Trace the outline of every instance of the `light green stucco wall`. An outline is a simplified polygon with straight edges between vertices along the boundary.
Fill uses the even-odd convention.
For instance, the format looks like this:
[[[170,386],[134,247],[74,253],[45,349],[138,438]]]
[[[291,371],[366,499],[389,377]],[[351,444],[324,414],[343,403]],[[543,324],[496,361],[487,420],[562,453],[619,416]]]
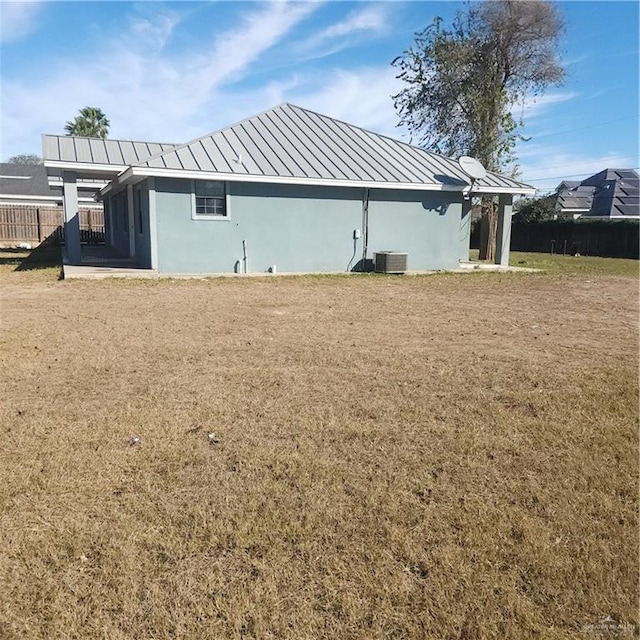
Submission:
[[[265,272],[274,264],[278,272],[315,272],[346,271],[353,256],[352,266],[362,258],[362,238],[354,242],[353,231],[362,230],[362,188],[322,187],[242,183],[229,183],[229,214],[227,219],[192,220],[191,180],[159,179],[155,181],[155,219],[159,273],[231,273],[243,256],[242,240],[247,242],[248,272]],[[409,269],[455,268],[458,264],[461,209],[461,194],[432,192],[371,190],[369,204],[369,259],[376,250],[396,250],[409,253]]]
[[[426,192],[391,190],[371,190],[369,205],[369,257],[373,257],[373,252],[388,250],[408,253],[408,269],[413,270],[440,269],[452,269],[458,267],[460,222],[461,211],[460,194],[449,192]]]

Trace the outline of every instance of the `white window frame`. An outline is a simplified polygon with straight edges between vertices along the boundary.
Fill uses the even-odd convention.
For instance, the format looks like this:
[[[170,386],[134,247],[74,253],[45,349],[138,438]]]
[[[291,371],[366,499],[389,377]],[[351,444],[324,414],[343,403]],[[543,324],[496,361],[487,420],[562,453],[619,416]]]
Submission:
[[[191,180],[191,219],[194,220],[219,221],[226,221],[230,220],[230,185],[228,181],[218,180],[220,181],[204,180],[206,182],[220,182],[224,184],[225,194],[225,215],[209,215],[197,214],[196,199],[196,193],[195,186],[196,180]]]

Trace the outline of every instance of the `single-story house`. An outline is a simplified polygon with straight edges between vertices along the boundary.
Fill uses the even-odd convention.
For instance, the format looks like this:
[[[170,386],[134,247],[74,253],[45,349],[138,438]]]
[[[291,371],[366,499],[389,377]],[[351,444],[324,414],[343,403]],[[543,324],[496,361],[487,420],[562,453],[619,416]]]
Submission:
[[[494,194],[500,196],[497,263],[508,264],[512,196],[516,194],[532,195],[534,188],[494,172],[474,181],[463,171],[457,161],[291,104],[285,103],[185,144],[163,148],[144,158],[127,162],[98,193],[105,206],[105,231],[108,244],[121,255],[134,259],[138,265],[165,274],[202,274],[262,272],[329,272],[367,269],[375,252],[396,251],[407,255],[409,270],[452,269],[468,259],[470,227],[471,195]],[[68,226],[74,226],[74,190],[71,185],[64,194]],[[73,184],[73,169],[58,165],[64,185]],[[70,248],[68,259],[80,259],[79,249]],[[101,169],[115,170],[113,164]]]
[[[555,192],[556,207],[559,211],[561,216],[574,219],[581,218],[592,218],[618,220],[623,219],[640,219],[640,177],[637,171],[633,169],[613,169],[609,168],[599,172],[579,182],[573,181],[564,181],[559,184]]]

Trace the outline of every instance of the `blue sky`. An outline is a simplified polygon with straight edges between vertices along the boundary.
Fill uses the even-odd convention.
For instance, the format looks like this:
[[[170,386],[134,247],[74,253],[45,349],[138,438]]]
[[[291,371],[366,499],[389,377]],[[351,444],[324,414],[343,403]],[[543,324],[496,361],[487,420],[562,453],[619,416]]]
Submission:
[[[2,25],[0,156],[2,160],[19,153],[41,153],[41,133],[63,133],[64,124],[86,105],[101,107],[111,121],[110,137],[182,143],[287,100],[372,130],[409,141],[408,134],[398,127],[391,96],[403,88],[389,62],[411,44],[414,32],[426,27],[437,14],[448,20],[462,4],[455,2],[284,2],[120,2],[0,2]],[[583,178],[606,167],[638,167],[639,2],[573,2],[557,3],[568,25],[562,42],[562,58],[568,75],[563,86],[550,88],[542,98],[527,100],[522,110],[528,142],[518,144],[521,178],[545,192],[551,190],[564,178]]]

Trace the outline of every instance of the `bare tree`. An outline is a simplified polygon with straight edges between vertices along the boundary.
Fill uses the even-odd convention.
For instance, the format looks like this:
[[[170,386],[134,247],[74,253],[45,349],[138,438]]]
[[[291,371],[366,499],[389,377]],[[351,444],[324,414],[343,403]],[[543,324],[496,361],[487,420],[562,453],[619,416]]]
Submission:
[[[472,3],[457,13],[452,25],[447,28],[440,17],[416,36],[414,45],[391,63],[401,71],[397,77],[407,84],[393,99],[401,122],[419,137],[419,141],[425,148],[451,156],[467,154],[475,157],[491,171],[508,171],[516,176],[515,147],[522,121],[514,116],[517,107],[527,97],[540,95],[551,85],[561,84],[564,74],[558,56],[559,39],[564,27],[563,20],[554,4],[541,0],[498,0],[490,2]],[[497,218],[495,204],[489,197],[483,200],[483,230],[481,241],[481,259],[494,259]]]
[[[19,154],[9,158],[6,162],[12,164],[27,165],[40,165],[44,162],[40,156],[33,154]]]

